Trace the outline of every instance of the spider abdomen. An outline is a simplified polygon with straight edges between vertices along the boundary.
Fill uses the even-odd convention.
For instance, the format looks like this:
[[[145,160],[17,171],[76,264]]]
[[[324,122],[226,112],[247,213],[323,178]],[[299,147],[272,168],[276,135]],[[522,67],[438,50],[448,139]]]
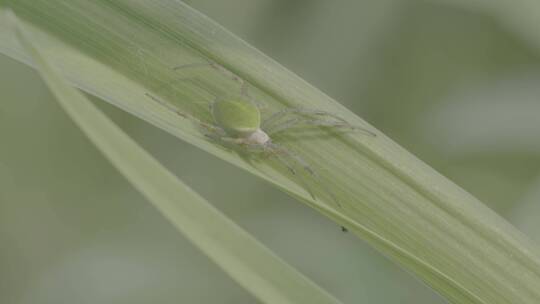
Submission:
[[[215,102],[212,106],[212,114],[215,121],[227,134],[236,137],[246,137],[256,132],[260,128],[261,116],[259,109],[253,104],[251,102],[240,99],[223,99]]]

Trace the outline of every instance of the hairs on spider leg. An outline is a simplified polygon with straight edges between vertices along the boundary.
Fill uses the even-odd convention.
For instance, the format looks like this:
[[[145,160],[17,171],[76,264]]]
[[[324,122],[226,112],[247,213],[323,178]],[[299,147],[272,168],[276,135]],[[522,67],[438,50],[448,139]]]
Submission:
[[[326,186],[321,180],[319,176],[309,165],[305,160],[295,153],[289,150],[274,143],[271,143],[270,148],[282,153],[302,166],[305,171],[317,181],[317,184],[323,188],[324,192],[328,193],[331,197],[333,201],[337,204],[338,207],[343,208],[339,201],[335,195],[333,191]],[[301,181],[306,187],[311,194],[310,188],[307,185],[305,181]],[[316,197],[312,194],[313,199],[316,200]]]
[[[190,117],[186,114],[180,111],[176,108],[168,103],[165,102],[153,95],[147,92],[146,91],[145,95],[164,107],[180,116],[184,118],[188,118]]]
[[[364,128],[352,125],[338,116],[322,111],[315,110],[293,109],[289,111],[286,109],[276,113],[282,117],[277,118],[276,114],[272,115],[270,118],[266,119],[262,126],[262,128],[270,134],[274,134],[296,126],[296,125],[303,124],[315,126],[329,127],[332,128],[349,129],[355,131],[359,131],[365,134],[375,137],[376,134]],[[303,116],[290,119],[278,124],[280,118],[285,117],[287,113],[296,113],[299,112],[311,113],[318,116],[328,116],[336,120],[336,121],[315,118],[308,116]]]
[[[309,194],[312,198],[314,200],[316,200],[316,197],[314,193],[311,188],[305,180],[301,175],[297,174],[297,172],[293,165],[285,158],[281,155],[279,154],[283,151],[282,150],[278,151],[274,151],[276,152],[273,154],[279,162],[281,162],[291,173],[293,175],[298,178],[298,179],[304,188]]]
[[[196,77],[183,77],[174,79],[169,82],[163,81],[156,88],[152,89],[154,92],[158,93],[165,89],[170,89],[170,90],[175,98],[178,96],[178,92],[183,91],[177,87],[178,84],[183,83],[190,83],[190,89],[195,90],[202,91],[212,96],[217,99],[217,95],[210,89],[199,79]]]
[[[280,119],[287,116],[289,114],[297,114],[305,116],[313,115],[318,116],[328,116],[344,123],[345,124],[349,124],[346,120],[332,113],[320,110],[313,109],[295,108],[287,108],[276,112],[266,119],[264,125],[269,124],[276,123]]]
[[[197,85],[194,79],[190,77],[186,77],[184,78],[180,78],[172,80],[174,81],[169,82],[161,81],[162,83],[159,87],[154,90],[157,92],[158,92],[165,88],[170,87],[174,87],[175,84],[183,82],[190,82],[195,85]]]
[[[193,116],[189,114],[182,112],[175,107],[151,94],[147,92],[146,91],[145,95],[164,107],[170,111],[182,117],[183,118],[188,119],[198,124],[202,127],[209,131],[216,133],[220,133],[221,129],[211,124],[204,122]]]
[[[246,81],[242,78],[233,72],[221,65],[215,62],[210,61],[206,63],[199,63],[187,64],[174,67],[173,68],[175,71],[186,68],[200,67],[209,66],[213,68],[221,73],[227,77],[241,84],[241,95],[244,96],[249,97],[248,92],[248,85]]]
[[[343,130],[358,131],[365,132],[369,135],[374,135],[374,134],[364,129],[353,126],[349,124],[345,124],[340,121],[334,121],[319,119],[295,118],[283,122],[281,125],[270,126],[266,131],[269,135],[273,135],[284,131],[293,128],[298,127],[303,124],[307,125],[338,129]]]
[[[173,67],[172,68],[174,71],[186,68],[200,67],[205,66],[211,66],[211,63],[209,62],[205,63],[194,63],[181,65]]]
[[[242,84],[244,83],[244,80],[236,74],[231,71],[223,66],[215,62],[210,61],[206,63],[196,63],[183,65],[174,67],[173,70],[177,70],[185,68],[196,67],[200,67],[209,66],[217,70],[223,74],[236,81]]]

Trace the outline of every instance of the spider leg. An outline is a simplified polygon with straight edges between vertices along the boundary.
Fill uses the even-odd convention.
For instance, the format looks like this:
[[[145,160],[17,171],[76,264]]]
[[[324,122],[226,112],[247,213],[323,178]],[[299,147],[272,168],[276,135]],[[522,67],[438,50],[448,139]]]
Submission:
[[[164,107],[170,111],[186,119],[193,121],[198,124],[205,129],[211,132],[222,132],[222,129],[218,127],[208,123],[204,122],[189,114],[180,111],[175,107],[168,103],[154,96],[149,93],[145,93],[145,95]]]
[[[311,188],[307,185],[306,181],[302,179],[300,175],[296,175],[294,168],[286,158],[281,156],[283,155],[287,157],[295,162],[301,166],[311,177],[315,179],[320,186],[331,196],[333,201],[337,204],[338,207],[343,208],[333,191],[330,190],[321,180],[319,176],[309,165],[305,160],[295,153],[281,146],[274,143],[271,143],[266,145],[286,167],[295,175],[300,177],[300,180],[315,201],[316,199]]]
[[[235,138],[228,137],[225,132],[225,131],[221,129],[216,129],[218,130],[213,130],[208,132],[204,134],[206,137],[223,145],[231,144],[238,145]]]
[[[240,85],[240,95],[256,106],[261,110],[268,108],[265,104],[258,101],[249,95],[248,89],[249,91],[248,83],[243,79],[239,76],[218,63],[212,62],[207,62],[205,63],[199,63],[187,64],[174,67],[173,68],[175,71],[187,68],[208,67],[214,68],[216,70],[227,77],[239,83]]]
[[[221,142],[230,144],[234,144],[236,145],[245,147],[250,148],[256,147],[256,145],[250,145],[245,143],[245,139],[232,137],[226,135],[225,131],[223,131],[223,133],[224,135],[218,138]],[[251,152],[260,152],[262,151],[258,151],[254,150]]]
[[[303,187],[310,195],[316,201],[316,197],[314,193],[311,188],[302,176],[298,174],[298,172],[295,168],[294,164],[288,159],[283,156],[289,156],[289,159],[296,160],[288,155],[291,154],[286,149],[274,144],[267,144],[263,145],[259,144],[255,144],[247,142],[242,138],[238,138],[224,137],[219,139],[223,142],[235,144],[247,149],[253,153],[270,153],[270,156],[274,156],[281,164],[285,166],[292,175],[297,177]],[[304,161],[304,168],[311,176],[314,173]]]
[[[280,119],[290,114],[297,114],[305,116],[316,116],[322,117],[327,116],[342,122],[345,124],[348,122],[342,118],[332,113],[326,111],[310,109],[298,108],[287,108],[276,112],[266,119],[263,125],[266,125],[274,123]]]
[[[288,155],[284,148],[277,148],[277,145],[276,145],[266,147],[268,152],[272,153],[272,156],[275,156],[278,161],[287,168],[292,175],[297,177],[303,187],[309,194],[313,200],[316,200],[316,197],[313,191],[304,178],[300,175],[298,173],[291,161],[284,156],[288,156]],[[308,172],[311,176],[312,171],[310,168]]]
[[[185,77],[183,78],[178,78],[173,80],[169,82],[164,82],[163,80],[161,85],[160,85],[155,89],[152,90],[155,92],[160,92],[165,89],[167,88],[171,88],[175,97],[178,95],[178,91],[182,91],[178,89],[176,85],[181,83],[185,83],[189,82],[190,84],[190,88],[195,88],[211,95],[215,98],[218,96],[214,93],[208,88],[203,85],[200,80],[195,77]]]
[[[316,119],[304,117],[299,117],[297,118],[290,119],[284,122],[280,125],[275,125],[265,130],[270,136],[277,133],[296,127],[303,124],[305,125],[318,126],[329,128],[340,129],[348,129],[352,131],[359,131],[371,136],[376,136],[375,133],[362,128],[357,127],[341,121],[335,121],[320,119]]]
[[[164,82],[163,80],[163,84],[154,89],[155,92],[158,92],[168,87],[174,87],[175,84],[183,82],[190,82],[195,85],[196,85],[195,81],[191,78],[187,78],[179,78],[174,80],[170,82]]]
[[[376,136],[376,134],[364,128],[358,127],[351,124],[344,119],[334,114],[325,111],[299,108],[287,108],[273,114],[263,122],[261,127],[271,133],[281,132],[282,131],[294,127],[299,124],[304,124],[311,125],[354,130],[359,131],[371,136]],[[293,118],[280,123],[280,119],[287,116],[289,114],[299,114],[300,117]],[[329,121],[327,118],[334,119]]]
[[[221,73],[227,77],[239,83],[241,87],[241,96],[249,97],[248,90],[248,84],[239,76],[223,66],[217,63],[213,62],[208,62],[206,63],[199,63],[187,64],[174,67],[173,68],[174,71],[186,68],[201,67],[209,66],[213,68]]]

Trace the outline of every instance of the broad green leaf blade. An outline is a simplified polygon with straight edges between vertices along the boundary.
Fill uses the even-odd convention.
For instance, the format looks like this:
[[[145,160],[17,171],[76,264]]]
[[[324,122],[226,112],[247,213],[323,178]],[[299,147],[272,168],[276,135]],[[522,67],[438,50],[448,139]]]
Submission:
[[[211,123],[207,103],[216,96],[233,95],[239,92],[239,84],[212,69],[173,71],[171,67],[213,60],[236,73],[248,82],[250,95],[268,107],[264,115],[287,106],[323,109],[344,117],[351,123],[368,128],[366,123],[336,102],[208,19],[179,1],[165,0],[68,1],[52,0],[0,0],[3,5],[11,7],[26,23],[43,52],[71,83],[112,103],[195,145],[264,179],[295,196],[365,240],[455,303],[540,303],[540,250],[513,227],[469,194],[439,174],[380,133],[374,138],[359,133],[333,134],[320,130],[318,134],[290,133],[273,139],[300,154],[320,176],[320,181],[305,178],[316,191],[317,201],[311,198],[300,182],[273,160],[263,159],[247,162],[235,153],[207,140],[197,126],[147,97],[148,92],[181,111]],[[24,51],[0,22],[0,51],[14,58],[29,62]],[[326,185],[340,201],[340,208],[320,185]],[[178,81],[189,77],[192,81]]]
[[[264,303],[339,303],[339,301],[310,281],[280,259],[184,184],[162,166],[124,133],[77,90],[69,86],[40,53],[31,38],[13,16],[16,34],[22,45],[31,57],[40,74],[55,96],[62,107],[96,146],[127,179],[181,232],[235,280]]]

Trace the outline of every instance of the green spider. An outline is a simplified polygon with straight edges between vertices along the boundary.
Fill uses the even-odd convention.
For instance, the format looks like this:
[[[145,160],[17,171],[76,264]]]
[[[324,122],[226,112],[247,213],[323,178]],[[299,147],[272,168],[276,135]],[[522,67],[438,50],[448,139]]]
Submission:
[[[334,129],[360,131],[375,138],[375,133],[352,125],[345,120],[331,113],[325,111],[299,108],[288,108],[275,112],[263,121],[259,105],[249,96],[247,83],[240,77],[217,63],[210,62],[184,65],[173,68],[175,70],[197,67],[211,67],[239,83],[241,87],[239,95],[232,98],[221,98],[217,97],[209,104],[214,123],[206,123],[190,115],[181,112],[147,92],[147,96],[181,116],[191,120],[198,124],[207,131],[206,136],[224,145],[233,145],[239,147],[243,151],[249,154],[254,153],[260,153],[276,157],[294,176],[299,176],[295,165],[298,164],[312,177],[319,180],[317,173],[299,155],[272,141],[272,136],[281,132],[304,125]],[[315,195],[305,181],[301,179],[300,181],[311,196],[315,200]],[[326,190],[340,207],[341,206],[332,191]],[[326,187],[323,182],[318,182],[322,187]],[[286,117],[291,117],[286,120],[282,120]]]

